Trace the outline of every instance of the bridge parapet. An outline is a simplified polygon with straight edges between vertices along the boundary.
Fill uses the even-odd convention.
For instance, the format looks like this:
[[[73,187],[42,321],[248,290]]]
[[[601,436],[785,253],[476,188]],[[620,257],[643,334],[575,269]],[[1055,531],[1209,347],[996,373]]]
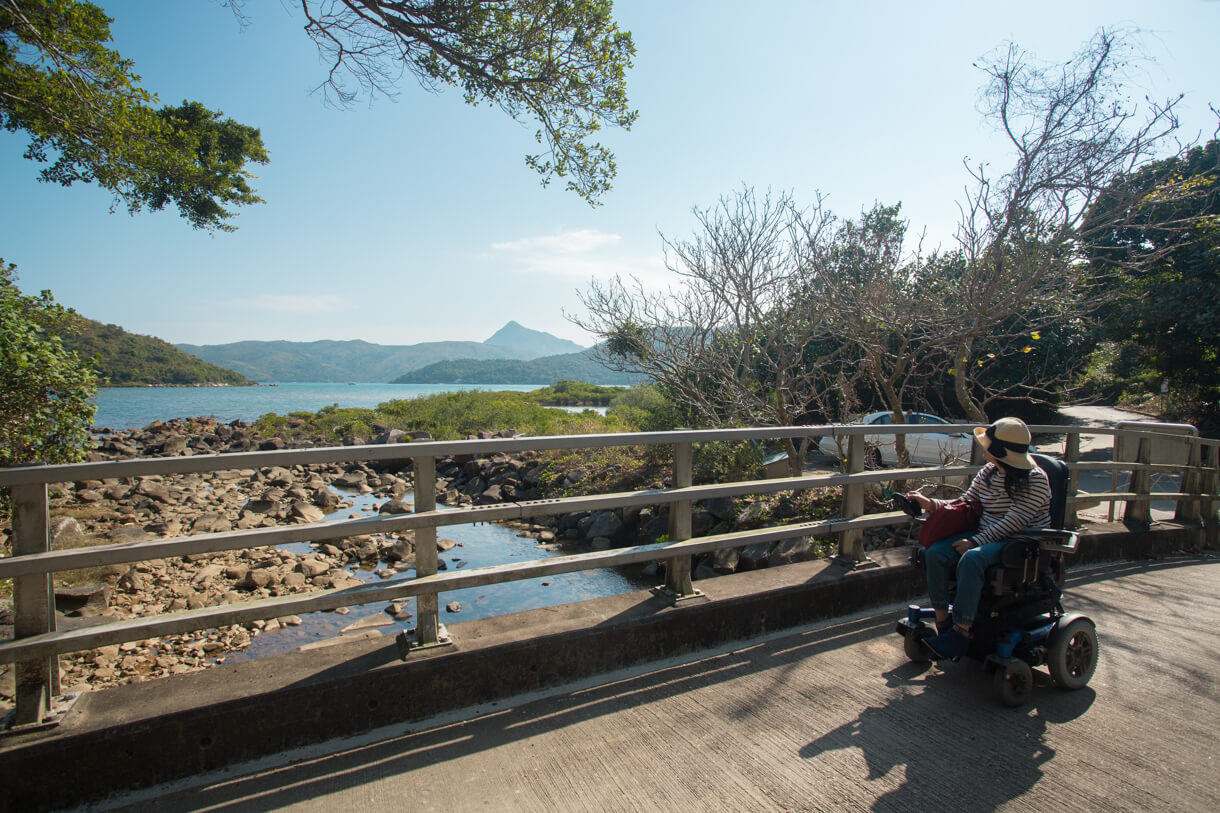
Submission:
[[[57,722],[56,707],[62,702],[57,661],[59,654],[154,637],[385,600],[416,597],[418,613],[413,647],[426,649],[447,642],[438,618],[439,594],[451,590],[655,560],[665,560],[666,583],[659,593],[674,605],[699,596],[689,577],[692,555],[797,537],[837,538],[840,565],[850,569],[869,565],[861,535],[865,529],[906,524],[901,512],[863,513],[865,487],[894,480],[968,478],[978,469],[977,463],[912,469],[864,470],[866,435],[972,431],[974,426],[837,425],[521,438],[289,450],[0,469],[0,487],[10,487],[13,497],[13,556],[0,560],[0,578],[14,579],[15,638],[0,644],[0,661],[17,663],[17,706],[14,724],[20,730]],[[318,463],[410,461],[416,474],[416,513],[186,536],[58,551],[50,550],[47,487],[51,483]],[[407,530],[416,532],[416,574],[413,579],[228,604],[61,631],[55,629],[52,577],[59,571],[187,555]],[[437,457],[662,444],[674,448],[674,475],[671,488],[581,496],[436,511],[434,483]],[[1156,427],[1093,428],[1034,425],[1032,432],[1065,435],[1064,455],[1072,474],[1068,512],[1083,502],[1126,502],[1128,519],[1135,521],[1152,500],[1175,500],[1181,518],[1215,525],[1220,498],[1220,441],[1172,435],[1174,442],[1186,442],[1190,455],[1184,463],[1148,463],[1150,443],[1169,434]],[[665,542],[452,572],[437,572],[436,533],[438,527],[648,505],[669,505],[670,535]],[[847,450],[842,473],[699,485],[690,483],[691,444],[720,441],[750,441],[821,436],[845,437]],[[839,518],[695,538],[690,538],[692,504],[698,500],[809,489],[842,488],[843,500]],[[1081,433],[1136,443],[1136,460],[1080,461]],[[1075,495],[1080,472],[1103,470],[1132,472],[1128,490]],[[1151,492],[1152,472],[1182,477],[1182,488],[1175,492]]]

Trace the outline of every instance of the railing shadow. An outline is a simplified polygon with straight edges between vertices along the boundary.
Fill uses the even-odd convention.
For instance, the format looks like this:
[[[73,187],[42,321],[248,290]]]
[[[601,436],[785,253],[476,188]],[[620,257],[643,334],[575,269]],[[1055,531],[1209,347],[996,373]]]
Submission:
[[[695,661],[660,666],[652,664],[598,678],[599,684],[547,695],[545,701],[531,696],[503,701],[519,705],[484,713],[468,721],[437,725],[422,731],[410,730],[430,721],[387,727],[359,737],[328,743],[329,753],[319,755],[308,747],[285,753],[245,776],[234,777],[227,771],[199,778],[203,785],[166,794],[164,787],[137,794],[139,801],[124,800],[121,806],[100,806],[95,810],[158,811],[210,810],[269,811],[314,800],[326,794],[362,786],[385,778],[510,745],[632,707],[641,707],[764,669],[795,668],[798,661],[889,634],[894,617],[887,613],[805,632],[789,633],[764,642],[738,644],[738,648],[711,655],[700,653]],[[376,666],[390,658],[393,647],[364,656],[365,666]],[[734,714],[745,715],[751,712],[743,707]]]

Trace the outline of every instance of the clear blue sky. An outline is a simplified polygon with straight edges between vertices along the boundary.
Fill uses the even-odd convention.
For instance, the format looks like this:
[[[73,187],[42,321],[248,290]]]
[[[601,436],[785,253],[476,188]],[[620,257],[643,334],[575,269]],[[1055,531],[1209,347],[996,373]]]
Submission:
[[[1135,96],[1187,94],[1181,108],[1185,136],[1210,135],[1216,124],[1207,102],[1220,103],[1220,2],[1209,0],[989,3],[837,2],[721,2],[717,0],[617,0],[614,10],[620,27],[632,31],[638,52],[627,90],[641,117],[631,131],[606,133],[619,164],[615,187],[594,210],[557,182],[544,189],[522,159],[533,147],[533,127],[485,106],[470,109],[456,92],[426,94],[408,77],[396,102],[379,99],[337,112],[311,93],[325,73],[293,3],[247,0],[245,29],[215,0],[106,0],[117,46],[165,104],[195,99],[261,131],[272,162],[257,169],[256,189],[268,203],[240,210],[237,233],[212,236],[192,230],[176,213],[109,214],[110,195],[92,187],[65,188],[36,183],[37,165],[21,158],[27,138],[0,132],[0,257],[17,264],[21,288],[31,293],[44,288],[85,316],[178,343],[216,344],[242,340],[360,339],[390,345],[439,340],[484,340],[510,319],[587,345],[594,342],[562,316],[580,310],[576,292],[596,276],[664,274],[660,233],[681,238],[693,230],[692,206],[706,207],[743,185],[791,191],[805,204],[820,190],[835,213],[849,218],[874,202],[901,203],[915,233],[926,228],[930,244],[949,244],[966,177],[962,157],[1003,167],[1010,161],[975,109],[983,75],[971,63],[1011,40],[1048,61],[1064,61],[1103,25],[1138,28],[1151,63],[1135,78]]]

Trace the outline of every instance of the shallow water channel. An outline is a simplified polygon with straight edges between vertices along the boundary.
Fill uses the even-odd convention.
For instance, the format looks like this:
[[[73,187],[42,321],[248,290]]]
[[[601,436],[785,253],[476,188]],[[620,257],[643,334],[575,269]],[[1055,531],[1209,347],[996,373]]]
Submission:
[[[647,588],[653,583],[631,578],[615,570],[589,570],[440,593],[440,622],[447,624],[580,601]],[[222,660],[232,662],[272,656],[294,650],[303,645],[366,629],[376,629],[389,638],[404,628],[414,628],[416,607],[414,598],[403,601],[413,616],[399,623],[386,614],[387,601],[349,607],[347,612],[318,612],[301,615],[301,626],[287,626],[257,635],[245,651],[226,653]],[[516,560],[527,561],[562,555],[530,538],[518,536],[519,530],[495,524],[484,523],[439,527],[437,537],[454,539],[456,546],[439,554],[448,571],[502,564]],[[336,490],[346,506],[327,515],[328,521],[376,514],[378,507],[387,498]],[[366,582],[386,583],[415,577],[413,569],[383,579],[374,570],[386,567],[383,562],[373,567],[351,564],[344,568]],[[302,555],[315,550],[310,543],[296,543],[277,547]],[[455,601],[462,607],[457,613],[445,608]],[[402,499],[409,502],[414,498],[409,491]]]

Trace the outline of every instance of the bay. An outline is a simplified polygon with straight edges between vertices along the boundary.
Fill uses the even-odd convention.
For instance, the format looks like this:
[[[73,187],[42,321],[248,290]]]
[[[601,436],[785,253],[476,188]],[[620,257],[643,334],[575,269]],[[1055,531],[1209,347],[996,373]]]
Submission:
[[[333,404],[354,408],[371,408],[390,400],[415,398],[444,392],[465,391],[529,391],[541,388],[547,384],[499,384],[489,385],[348,383],[330,382],[287,382],[244,387],[126,387],[101,389],[95,400],[98,407],[93,425],[118,430],[143,427],[156,420],[169,420],[175,418],[212,417],[226,423],[235,420],[253,421],[268,413],[285,414],[296,411],[314,412]]]

